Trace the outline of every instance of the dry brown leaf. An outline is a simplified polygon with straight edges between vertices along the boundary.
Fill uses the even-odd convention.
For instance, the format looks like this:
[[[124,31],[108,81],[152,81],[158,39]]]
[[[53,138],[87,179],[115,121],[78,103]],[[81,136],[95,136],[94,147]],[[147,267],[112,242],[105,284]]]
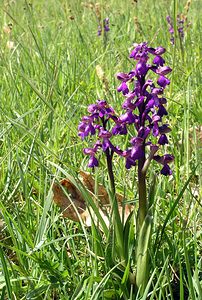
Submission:
[[[90,173],[84,172],[85,171],[80,171],[79,173],[82,178],[82,181],[84,185],[91,193],[95,194],[94,187],[95,189],[95,182],[93,178]],[[107,205],[111,202],[109,202],[109,198],[108,194],[106,190],[103,186],[99,184],[97,188],[98,190],[98,195],[97,195],[99,200],[102,205]]]
[[[80,214],[82,219],[82,214],[84,213],[86,209],[86,205],[84,200],[81,194],[78,190],[73,183],[71,183],[68,179],[64,179],[59,183],[61,184],[56,184],[56,182],[53,186],[53,199],[55,203],[59,206],[63,214],[63,216],[75,221],[80,222],[78,214]]]
[[[76,188],[74,184],[67,179],[63,179],[59,184],[53,184],[53,198],[54,202],[58,205],[63,213],[63,216],[78,222],[79,222],[81,218],[86,226],[91,226],[91,215],[95,223],[98,221],[92,209],[87,208],[85,201],[80,191]],[[110,208],[110,203],[108,194],[104,186],[99,184],[97,187],[98,193],[97,197],[94,197],[94,201],[100,200],[98,204],[99,211],[107,226],[109,226],[109,222]],[[91,174],[83,171],[80,171],[81,178],[84,185],[93,196],[96,194],[94,190],[95,186],[95,182]],[[121,218],[124,213],[124,223],[134,207],[131,205],[123,205],[123,196],[119,194],[115,194],[117,199],[119,207],[119,211]]]

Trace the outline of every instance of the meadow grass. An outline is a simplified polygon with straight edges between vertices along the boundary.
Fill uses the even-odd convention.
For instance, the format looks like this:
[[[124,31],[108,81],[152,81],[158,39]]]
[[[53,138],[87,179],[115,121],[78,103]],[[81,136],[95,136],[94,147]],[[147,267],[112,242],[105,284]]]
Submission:
[[[202,176],[201,170],[202,140],[202,102],[201,73],[202,57],[201,7],[200,1],[192,0],[187,15],[190,26],[185,29],[185,36],[182,44],[176,36],[176,44],[171,46],[166,17],[169,13],[175,21],[178,13],[186,13],[185,7],[186,1],[147,0],[141,1],[124,1],[118,0],[100,1],[100,10],[102,19],[110,17],[110,31],[105,42],[102,37],[97,37],[97,22],[95,10],[90,7],[89,2],[76,0],[22,1],[7,0],[1,2],[0,35],[1,100],[0,107],[1,123],[0,140],[0,156],[1,164],[0,187],[1,196],[0,209],[0,299],[63,299],[68,300],[84,299],[188,299],[202,299],[202,234],[201,230],[202,216],[201,200]],[[134,42],[148,41],[152,47],[161,45],[167,49],[166,60],[173,69],[170,86],[166,94],[168,100],[169,122],[172,128],[168,150],[176,156],[173,166],[173,176],[169,178],[158,176],[155,198],[153,228],[150,251],[151,263],[151,271],[148,285],[143,296],[134,293],[133,286],[124,281],[124,271],[119,261],[113,257],[112,240],[114,235],[106,227],[104,233],[94,226],[87,228],[83,225],[62,218],[58,208],[52,203],[52,183],[65,177],[78,178],[78,169],[87,170],[87,160],[82,151],[87,144],[77,137],[77,127],[82,115],[86,114],[87,106],[97,99],[107,99],[118,112],[121,106],[122,96],[115,91],[118,84],[115,74],[121,71],[130,71],[132,65],[128,58],[129,50]],[[116,158],[115,177],[118,191],[125,194],[126,199],[136,204],[137,200],[136,171],[125,171],[124,162]],[[104,160],[94,176],[108,188],[109,184],[106,175]],[[96,73],[96,65],[102,66],[110,89],[105,88]],[[128,251],[134,241],[134,237],[129,226]],[[92,201],[82,185],[76,182],[90,204]],[[159,167],[154,164],[149,180],[150,183]],[[9,33],[8,24],[13,27]]]

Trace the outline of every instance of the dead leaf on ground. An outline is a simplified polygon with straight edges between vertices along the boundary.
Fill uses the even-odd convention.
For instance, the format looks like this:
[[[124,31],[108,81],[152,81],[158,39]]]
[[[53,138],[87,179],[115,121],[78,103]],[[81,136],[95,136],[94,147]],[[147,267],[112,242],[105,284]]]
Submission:
[[[64,216],[74,221],[78,222],[82,219],[86,226],[91,226],[91,214],[95,222],[97,218],[91,208],[88,208],[84,199],[81,193],[71,181],[67,179],[63,179],[59,184],[54,183],[53,188],[53,199],[55,203],[59,206]],[[91,194],[98,207],[100,213],[107,226],[109,226],[109,217],[111,210],[109,196],[104,186],[98,183],[97,190],[97,198],[95,195],[95,181],[91,175],[91,174],[80,170],[81,179],[84,185]],[[123,196],[119,194],[116,194],[116,198],[118,202],[119,211],[121,218],[124,214],[124,222],[126,221],[134,206],[126,204],[123,204]]]

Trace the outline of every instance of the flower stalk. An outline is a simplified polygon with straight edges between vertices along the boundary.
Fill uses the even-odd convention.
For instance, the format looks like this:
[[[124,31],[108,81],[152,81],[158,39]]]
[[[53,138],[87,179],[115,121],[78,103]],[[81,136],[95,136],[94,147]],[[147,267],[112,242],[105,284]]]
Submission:
[[[137,223],[139,230],[137,231],[139,231],[143,224],[145,218],[147,214],[148,206],[147,196],[146,187],[146,175],[143,171],[143,169],[145,162],[145,156],[143,156],[138,162],[138,189],[139,201],[138,220],[138,225]]]

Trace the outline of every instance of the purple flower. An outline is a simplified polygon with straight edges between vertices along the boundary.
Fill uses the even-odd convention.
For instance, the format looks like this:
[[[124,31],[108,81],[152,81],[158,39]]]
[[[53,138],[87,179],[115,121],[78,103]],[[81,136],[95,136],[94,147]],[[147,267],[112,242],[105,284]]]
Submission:
[[[133,161],[135,160],[130,157],[126,157],[126,161],[125,165],[126,169],[130,169],[132,166],[136,166],[136,161]]]
[[[89,163],[88,162],[88,167],[93,168],[93,167],[97,167],[99,164],[97,158],[94,156],[90,156]]]
[[[130,149],[126,151],[123,151],[121,154],[121,156],[125,158],[126,161],[125,164],[126,169],[130,169],[131,167],[136,165],[136,161],[132,158],[131,157],[131,151]]]
[[[158,142],[158,144],[163,145],[168,144],[168,140],[166,135],[164,134],[162,134],[159,139]]]
[[[98,29],[97,34],[99,36],[101,36],[102,32],[102,26],[100,25],[98,25]]]
[[[159,131],[161,135],[162,134],[169,133],[171,130],[168,125],[169,124],[163,124],[163,125],[159,127]]]
[[[93,156],[94,154],[95,156],[96,150],[93,148],[84,148],[83,150],[84,154]]]
[[[120,134],[123,127],[123,124],[127,126],[134,124],[134,126],[137,131],[138,135],[133,137],[131,140],[132,146],[126,150],[120,155],[126,157],[126,167],[130,168],[135,165],[136,161],[144,158],[145,154],[145,147],[148,145],[153,145],[148,139],[151,134],[156,138],[156,142],[160,145],[164,145],[168,143],[168,140],[166,135],[170,130],[167,124],[162,124],[162,118],[168,114],[166,109],[164,106],[168,101],[162,96],[166,87],[170,84],[170,80],[165,76],[173,70],[169,66],[165,66],[165,61],[162,57],[166,50],[162,47],[153,48],[149,48],[145,42],[135,46],[135,49],[130,53],[130,58],[137,60],[136,69],[128,73],[121,73],[117,74],[117,78],[123,82],[128,82],[127,87],[127,93],[123,93],[124,89],[122,85],[118,88],[118,92],[122,92],[125,100],[122,106],[126,113],[121,115],[119,118],[119,124],[113,128],[113,133]],[[155,86],[155,82],[147,77],[150,70],[159,75],[157,79],[158,86]],[[149,56],[154,56],[152,65],[148,64]],[[153,156],[160,146],[154,145],[155,150],[150,152]],[[167,173],[164,170],[168,167],[164,167],[162,174]],[[130,85],[133,85],[132,90],[130,90]]]
[[[108,32],[110,30],[109,25],[109,18],[106,18],[103,20],[103,27],[101,22],[99,22],[98,27],[97,35],[100,36],[102,35],[102,31],[104,31],[104,33]]]
[[[184,37],[184,20],[179,14],[177,17],[177,28],[179,35],[180,39],[183,39]]]
[[[146,161],[146,158],[149,162],[153,159],[163,166],[161,173],[164,175],[170,175],[172,173],[168,165],[174,159],[172,155],[166,154],[162,156],[156,155],[156,153],[160,147],[168,143],[168,139],[166,135],[171,130],[168,124],[163,124],[163,119],[168,113],[165,107],[167,100],[163,95],[166,88],[170,83],[170,80],[166,77],[172,70],[169,66],[165,66],[165,61],[162,57],[166,50],[160,46],[156,48],[150,48],[145,42],[135,46],[129,57],[137,61],[135,68],[127,73],[119,72],[116,78],[122,82],[117,89],[118,92],[121,92],[125,99],[122,105],[124,112],[118,117],[115,113],[114,109],[104,100],[97,100],[97,103],[91,104],[88,108],[89,116],[83,117],[78,127],[79,131],[79,135],[82,139],[90,135],[96,135],[98,139],[92,148],[85,148],[84,153],[90,156],[89,166],[98,166],[97,158],[95,156],[98,150],[102,149],[108,157],[112,159],[113,153],[125,158],[125,163],[127,170],[136,165],[137,161],[141,161],[142,167]],[[114,144],[113,140],[116,135],[122,136],[132,132],[132,137],[126,146],[126,150],[122,150]],[[157,78],[152,80],[147,76],[153,71]],[[147,162],[145,170],[149,167]],[[150,60],[152,64],[147,63]],[[147,150],[150,145],[150,151]]]
[[[136,117],[132,112],[132,110],[131,112],[130,110],[125,113],[126,114],[121,115],[119,119],[122,123],[127,124],[131,124],[135,122],[137,118]]]
[[[172,175],[172,171],[168,165],[166,164],[165,164],[161,171],[161,175],[162,174],[166,176],[169,175],[169,176]]]
[[[163,67],[158,67],[158,69],[156,69],[156,73],[163,76],[166,75],[172,71],[172,69],[170,67],[166,66],[161,66]]]
[[[129,81],[132,77],[131,74],[122,73],[118,73],[117,75],[117,79],[122,81],[125,82]]]
[[[119,121],[117,117],[113,108],[107,104],[106,100],[97,100],[95,104],[88,105],[88,110],[89,114],[88,116],[84,116],[78,126],[78,131],[79,131],[78,135],[83,139],[91,135],[96,135],[98,139],[92,148],[85,148],[83,153],[90,156],[89,167],[94,167],[98,166],[98,161],[95,156],[98,150],[102,149],[105,153],[109,148],[112,153],[116,150],[116,153],[121,153],[118,148],[113,145],[110,140],[114,135],[119,134],[126,134],[127,132],[126,126]],[[114,127],[111,131],[107,129],[107,124],[110,120],[116,124],[117,128]]]
[[[165,62],[165,60],[160,56],[155,56],[154,60],[153,58],[153,63],[158,66],[163,66]]]
[[[92,120],[91,119],[87,120],[86,118],[86,121],[83,117],[82,122],[79,123],[78,128],[79,132],[79,136],[83,139],[89,135],[89,134],[94,135],[96,130],[92,123]]]
[[[97,157],[96,159],[95,155],[97,151],[100,146],[100,143],[99,142],[95,143],[95,144],[93,148],[84,148],[83,152],[85,152],[83,153],[90,156],[90,157],[88,165],[88,167],[97,167],[99,163],[98,162]]]
[[[123,81],[117,89],[118,92],[122,92],[124,96],[125,95],[129,92],[129,90],[127,84]]]
[[[169,31],[171,36],[170,40],[172,45],[173,43],[173,46],[175,42],[174,35],[174,29],[172,20],[170,16],[168,15],[166,18],[167,21],[169,26]]]
[[[178,14],[180,15],[177,15],[177,29],[179,36],[179,37],[182,41],[184,37],[184,24],[185,20],[184,20],[182,15]],[[167,16],[166,19],[168,23],[169,27],[169,31],[171,35],[171,36],[170,40],[173,45],[174,45],[175,41],[174,34],[174,29],[173,22],[170,16]]]
[[[164,76],[160,76],[157,81],[158,85],[164,88],[168,85],[170,84],[170,80]]]
[[[163,117],[164,115],[168,115],[168,113],[164,106],[163,105],[159,105],[159,108],[157,114],[159,117]]]
[[[134,49],[131,53],[130,56],[130,58],[134,58],[135,60],[146,61],[148,60],[148,51],[147,44],[148,43],[144,42],[140,44],[134,44],[135,48]]]
[[[117,121],[117,123],[112,129],[112,134],[115,135],[126,135],[127,133],[127,129],[126,124],[118,123]]]
[[[164,156],[160,156],[158,155],[154,156],[154,160],[155,160],[159,163],[163,165],[163,167],[161,171],[161,174],[166,175],[164,176],[171,175],[172,173],[172,172],[169,166],[167,165],[174,160],[174,156],[169,154],[165,154]]]
[[[109,25],[109,18],[105,18],[103,22],[104,26],[105,33],[106,32],[108,32],[110,30]]]

